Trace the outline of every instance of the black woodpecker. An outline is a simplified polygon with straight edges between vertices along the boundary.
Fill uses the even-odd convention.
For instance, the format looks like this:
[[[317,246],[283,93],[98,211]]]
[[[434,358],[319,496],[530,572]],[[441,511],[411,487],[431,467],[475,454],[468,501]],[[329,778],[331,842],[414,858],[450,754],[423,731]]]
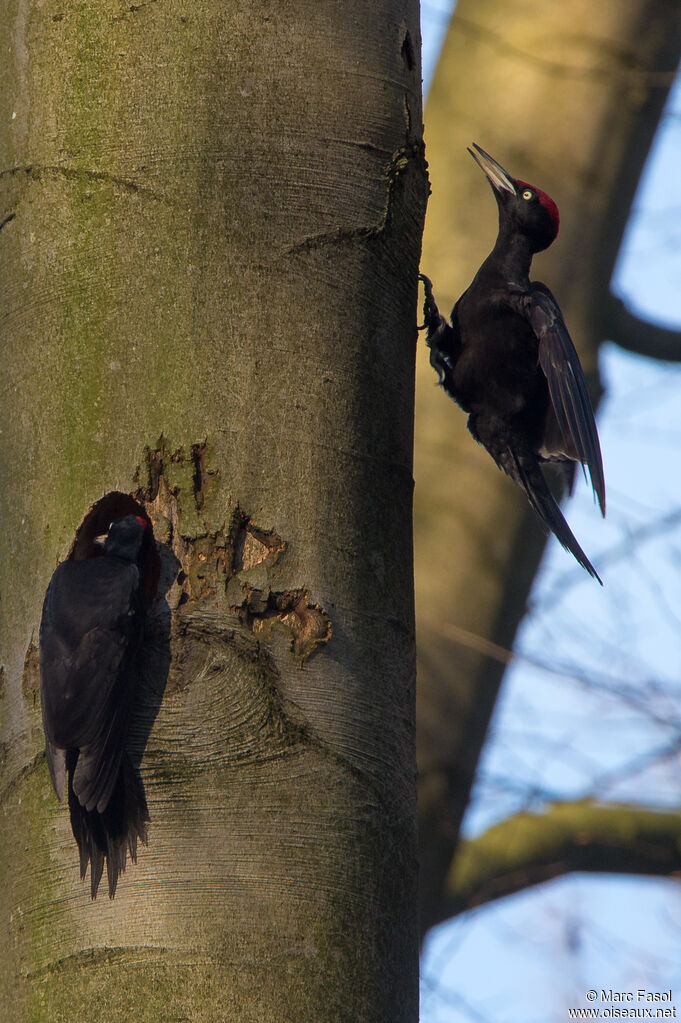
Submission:
[[[140,583],[139,556],[147,523],[144,518],[130,514],[113,521],[103,542],[103,555],[82,560],[66,560],[57,567],[46,591],[40,630],[41,703],[48,764],[55,792],[61,802],[67,789],[72,830],[79,849],[81,879],[91,863],[91,897],[95,899],[106,859],[109,896],[114,896],[119,875],[125,868],[127,851],[135,862],[138,839],[146,843],[146,824],[149,819],[143,788],[125,749],[131,708],[138,680],[137,661],[144,630],[145,606]]]
[[[601,585],[601,580],[571,531],[547,485],[541,466],[544,461],[586,468],[603,516],[605,512],[605,482],[597,429],[580,362],[555,298],[545,284],[528,279],[533,255],[549,247],[559,232],[558,207],[545,192],[519,179],[514,179],[491,157],[475,144],[470,152],[491,184],[499,212],[499,232],[493,249],[452,311],[450,324],[438,311],[430,279],[420,274],[425,290],[424,318],[431,365],[436,369],[445,392],[469,415],[468,427],[474,438],[486,448],[498,466],[522,488],[542,522]]]

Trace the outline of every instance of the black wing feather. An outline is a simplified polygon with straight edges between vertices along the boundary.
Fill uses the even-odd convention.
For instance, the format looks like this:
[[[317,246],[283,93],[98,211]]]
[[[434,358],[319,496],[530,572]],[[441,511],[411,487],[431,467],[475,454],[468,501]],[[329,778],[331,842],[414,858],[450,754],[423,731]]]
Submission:
[[[497,418],[473,413],[469,418],[468,427],[475,439],[485,447],[499,467],[517,484],[523,489],[532,507],[544,525],[553,533],[564,548],[571,553],[582,567],[602,585],[602,581],[572,532],[548,486],[534,451],[522,434],[508,430]]]
[[[519,458],[515,452],[510,450],[517,476],[502,464],[502,468],[519,483],[525,492],[531,505],[546,527],[553,533],[564,548],[571,553],[582,567],[603,586],[601,579],[576,539],[549,489],[541,470],[533,460],[529,461]]]
[[[558,306],[549,289],[539,282],[534,282],[528,295],[523,300],[525,312],[539,343],[539,363],[547,381],[552,404],[559,424],[565,437],[572,441],[581,463],[588,468],[593,490],[603,515],[605,515],[605,484],[601,450],[594,415],[578,355],[566,327]]]
[[[140,640],[141,616],[135,606],[139,575],[136,565],[119,566],[104,558],[84,562],[68,561],[58,567],[47,591],[41,631],[41,662],[49,666],[50,676],[42,692],[43,720],[47,742],[48,759],[53,780],[63,769],[63,758],[50,756],[51,748],[82,750],[72,783],[80,802],[90,811],[96,806],[101,811],[109,800],[119,771],[131,697],[131,661]],[[63,784],[54,789],[63,797]]]
[[[424,320],[431,361],[447,394],[469,413],[468,428],[477,441],[483,445],[501,469],[522,488],[539,519],[599,584],[600,578],[574,536],[548,486],[540,466],[540,460],[555,460],[573,466],[576,459],[588,470],[594,493],[605,515],[605,486],[600,443],[581,365],[557,304],[547,287],[539,283],[530,284],[529,291],[505,285],[500,295],[482,276],[486,263],[452,310],[451,326],[438,311],[430,279],[420,274],[425,289]],[[512,332],[508,349],[500,344],[504,328],[510,321]],[[540,375],[544,374],[550,405]],[[531,401],[538,403],[531,408],[522,404]],[[469,358],[462,364],[464,352]],[[536,340],[536,357],[532,334]]]
[[[139,570],[135,564],[109,557],[81,561],[66,561],[56,569],[46,593],[40,632],[42,711],[48,763],[57,797],[64,798],[66,769],[71,826],[79,849],[81,878],[91,862],[91,894],[94,899],[106,864],[110,898],[114,895],[119,874],[124,870],[128,851],[135,860],[138,838],[145,843],[149,817],[143,788],[124,749],[136,679],[136,660],[143,633],[144,607],[139,585]]]

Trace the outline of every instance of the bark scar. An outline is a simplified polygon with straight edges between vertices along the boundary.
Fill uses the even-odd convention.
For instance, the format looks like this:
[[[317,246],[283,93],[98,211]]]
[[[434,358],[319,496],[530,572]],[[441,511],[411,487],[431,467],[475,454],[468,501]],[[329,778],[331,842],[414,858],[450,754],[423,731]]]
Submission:
[[[291,651],[301,664],[322,644],[330,640],[332,629],[328,613],[310,596],[310,588],[301,580],[292,579],[286,541],[273,530],[253,520],[245,510],[230,500],[225,504],[218,471],[213,465],[212,452],[206,440],[193,444],[189,450],[170,448],[162,435],[154,448],[146,448],[144,464],[137,469],[134,497],[144,505],[153,522],[156,537],[171,548],[182,567],[167,599],[172,608],[186,614],[200,609],[238,621],[260,642],[270,641],[274,625],[282,626],[291,633]]]
[[[380,239],[392,226],[393,208],[397,189],[405,173],[414,165],[422,170],[426,167],[423,140],[407,144],[394,152],[384,172],[387,183],[385,203],[378,222],[372,225],[354,228],[338,228],[332,231],[309,236],[286,249],[286,254],[296,254],[309,251],[321,245],[342,244],[348,241],[369,239],[373,240]],[[410,112],[405,98],[407,126],[407,135],[410,130]]]
[[[266,593],[262,590],[254,589],[245,584],[242,588],[243,597],[240,604],[233,605],[231,609],[237,614],[244,625],[251,630],[256,637],[268,639],[273,625],[278,622],[292,633],[291,650],[302,662],[311,655],[318,645],[328,642],[332,634],[332,623],[324,609],[311,602],[309,592],[304,589]]]
[[[112,184],[131,194],[136,194],[164,202],[169,202],[166,196],[138,183],[131,179],[104,171],[97,171],[85,168],[56,165],[26,164],[0,170],[0,178],[23,177],[26,184],[32,181],[40,181],[43,177],[54,178],[62,177],[70,181],[89,181]]]

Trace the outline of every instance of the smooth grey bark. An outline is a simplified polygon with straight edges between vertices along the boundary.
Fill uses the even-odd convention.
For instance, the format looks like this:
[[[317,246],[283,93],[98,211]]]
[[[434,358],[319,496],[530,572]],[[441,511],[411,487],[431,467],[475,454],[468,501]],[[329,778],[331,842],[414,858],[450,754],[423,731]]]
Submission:
[[[108,1020],[416,1020],[417,982],[413,596],[411,558],[412,442],[416,280],[426,189],[421,134],[418,6],[411,0],[230,4],[168,0],[136,5],[86,0],[65,4],[9,0],[0,23],[4,62],[0,72],[0,382],[1,655],[0,1004],[12,1005],[16,1021],[104,1017]],[[137,737],[151,818],[148,844],[122,878],[115,900],[90,901],[88,884],[80,881],[67,810],[53,797],[44,760],[35,653],[42,596],[58,558],[64,558],[87,508],[111,490],[134,494],[149,510],[168,566],[178,559],[183,572],[156,607]]]

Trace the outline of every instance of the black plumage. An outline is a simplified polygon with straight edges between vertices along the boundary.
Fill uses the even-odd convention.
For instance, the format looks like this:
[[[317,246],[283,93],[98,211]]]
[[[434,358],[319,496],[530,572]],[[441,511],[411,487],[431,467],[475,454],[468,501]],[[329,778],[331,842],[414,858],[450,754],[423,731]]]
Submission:
[[[570,529],[547,484],[541,466],[546,461],[568,466],[578,461],[588,472],[601,512],[605,515],[605,483],[598,435],[581,365],[555,298],[544,284],[528,280],[532,256],[550,245],[558,234],[559,220],[557,206],[543,191],[512,177],[476,144],[471,154],[489,179],[499,208],[499,231],[495,246],[452,311],[450,324],[438,311],[430,279],[420,274],[425,288],[424,316],[431,361],[446,392],[469,414],[468,429],[489,452],[498,466],[523,488],[535,512],[560,542],[593,577],[602,582]]]
[[[47,759],[55,792],[61,801],[67,788],[72,830],[79,848],[81,878],[91,863],[91,896],[95,898],[106,860],[109,894],[113,898],[120,873],[125,869],[127,853],[135,860],[138,839],[145,843],[148,814],[143,787],[125,749],[131,709],[138,678],[138,654],[143,639],[145,609],[138,565],[146,520],[131,514],[112,522],[103,544],[103,556],[62,562],[54,572],[45,596],[40,631],[41,700]]]

